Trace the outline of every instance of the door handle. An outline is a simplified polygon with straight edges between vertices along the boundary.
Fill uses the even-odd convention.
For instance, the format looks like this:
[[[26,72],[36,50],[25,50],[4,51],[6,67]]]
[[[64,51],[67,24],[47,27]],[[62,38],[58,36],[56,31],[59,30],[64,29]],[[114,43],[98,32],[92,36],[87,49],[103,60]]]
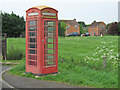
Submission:
[[[42,41],[45,45],[46,43],[46,38],[45,38],[43,39],[42,40]]]
[[[44,42],[44,39],[42,39],[42,42]]]

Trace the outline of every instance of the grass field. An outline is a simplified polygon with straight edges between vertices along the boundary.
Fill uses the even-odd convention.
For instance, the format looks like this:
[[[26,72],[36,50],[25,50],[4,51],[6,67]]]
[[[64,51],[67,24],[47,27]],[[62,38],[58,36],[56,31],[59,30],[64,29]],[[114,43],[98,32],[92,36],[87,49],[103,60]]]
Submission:
[[[69,37],[63,38],[65,37],[59,37],[58,48],[58,69],[59,73],[55,75],[51,75],[42,76],[36,79],[44,80],[48,80],[53,81],[65,83],[72,85],[83,86],[101,88],[117,88],[118,86],[118,37],[116,36],[105,36],[103,37]],[[8,53],[10,52],[11,48],[16,48],[17,50],[21,50],[24,55],[25,53],[25,38],[8,38]],[[35,78],[35,75],[30,74],[32,73],[26,74],[24,74],[25,70],[25,58],[23,58],[23,62],[16,66],[12,69],[10,71],[11,74],[18,75],[22,76]]]

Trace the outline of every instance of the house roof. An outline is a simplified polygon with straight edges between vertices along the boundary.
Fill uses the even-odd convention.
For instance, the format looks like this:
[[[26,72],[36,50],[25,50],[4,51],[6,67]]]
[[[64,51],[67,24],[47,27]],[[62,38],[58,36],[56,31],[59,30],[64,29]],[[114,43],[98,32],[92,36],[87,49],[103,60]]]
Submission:
[[[102,23],[106,24],[103,22],[98,22],[94,21],[90,26],[90,27],[93,26],[94,27],[100,25]]]
[[[62,22],[67,23],[73,26],[75,25],[79,25],[79,23],[75,20],[77,19],[72,19],[74,20],[59,20],[59,22]]]

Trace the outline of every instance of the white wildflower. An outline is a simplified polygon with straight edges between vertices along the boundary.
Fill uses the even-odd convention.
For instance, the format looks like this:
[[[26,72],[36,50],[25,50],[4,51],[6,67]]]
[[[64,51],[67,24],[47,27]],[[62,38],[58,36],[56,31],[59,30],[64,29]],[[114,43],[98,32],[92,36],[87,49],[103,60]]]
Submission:
[[[106,42],[103,43],[106,44]]]
[[[101,52],[103,51],[102,49]]]
[[[103,41],[100,43],[105,43]]]
[[[110,56],[110,58],[114,58],[116,56]]]
[[[104,56],[106,56],[106,53],[103,53]]]
[[[114,50],[109,50],[112,52]]]
[[[95,59],[98,60],[99,60],[99,58]]]
[[[119,57],[119,54],[117,52],[117,57]]]
[[[108,51],[108,48],[106,48],[106,51]]]
[[[98,51],[101,52],[101,51],[102,50]]]

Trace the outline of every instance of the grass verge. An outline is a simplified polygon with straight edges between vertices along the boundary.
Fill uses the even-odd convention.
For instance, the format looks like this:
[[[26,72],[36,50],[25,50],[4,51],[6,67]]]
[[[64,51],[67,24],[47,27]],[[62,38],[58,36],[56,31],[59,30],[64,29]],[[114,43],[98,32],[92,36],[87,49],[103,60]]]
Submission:
[[[118,37],[116,36],[106,36],[102,37],[68,37],[62,38],[64,37],[59,37],[58,48],[58,69],[59,73],[55,75],[50,74],[36,78],[37,79],[42,80],[46,80],[59,82],[66,83],[71,85],[82,86],[92,87],[101,88],[117,88],[118,86],[118,72],[116,66],[118,65],[116,64],[117,60],[118,44]],[[24,77],[22,76],[28,77],[35,78],[35,75],[30,74],[32,73],[27,74],[23,74],[25,73],[25,59],[24,59],[19,63],[21,64],[17,65],[10,70],[10,73],[14,75],[18,75]],[[104,52],[105,54],[110,51],[107,51],[106,53],[106,49],[102,51],[101,49],[96,49],[97,47],[101,48],[101,45],[103,50],[103,46],[108,49],[113,51],[111,55],[112,55],[112,58],[110,60],[108,56],[106,56],[106,65],[107,65],[103,70],[102,61],[103,63],[103,58],[100,57],[102,56]],[[25,43],[24,39],[19,40],[21,44],[18,45],[17,42],[18,39],[11,38],[7,40],[11,40],[8,42],[14,42],[15,47],[17,48],[17,44],[20,48],[21,46],[24,53],[25,51]],[[111,67],[115,66],[115,70]],[[97,51],[97,55],[93,55],[96,53]],[[90,57],[86,59],[86,56]],[[106,42],[107,44],[103,44],[104,41],[104,43]],[[110,46],[108,43],[111,43]],[[108,47],[111,46],[113,47]],[[97,59],[99,58],[100,60]],[[114,55],[114,59],[113,57]],[[114,63],[115,61],[115,65]],[[9,45],[8,46],[9,48]]]

